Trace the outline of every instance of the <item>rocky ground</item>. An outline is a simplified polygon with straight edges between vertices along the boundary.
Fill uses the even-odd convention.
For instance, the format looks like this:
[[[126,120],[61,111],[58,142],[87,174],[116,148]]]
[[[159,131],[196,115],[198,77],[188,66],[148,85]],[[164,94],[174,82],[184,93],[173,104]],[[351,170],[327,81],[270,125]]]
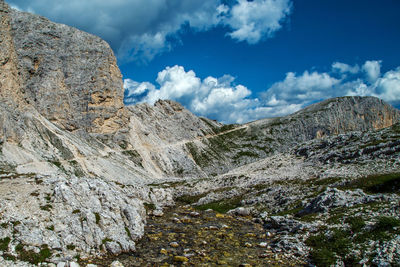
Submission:
[[[145,235],[137,244],[135,253],[122,255],[116,258],[114,257],[91,261],[99,266],[107,266],[117,259],[125,266],[169,266],[173,265],[206,266],[213,266],[217,265],[224,266],[293,266],[302,264],[303,262],[284,252],[273,252],[271,245],[274,239],[270,232],[266,232],[260,220],[253,220],[251,216],[236,216],[218,213],[210,209],[205,211],[197,210],[190,206],[178,206],[165,210],[164,216],[150,216],[145,231]]]

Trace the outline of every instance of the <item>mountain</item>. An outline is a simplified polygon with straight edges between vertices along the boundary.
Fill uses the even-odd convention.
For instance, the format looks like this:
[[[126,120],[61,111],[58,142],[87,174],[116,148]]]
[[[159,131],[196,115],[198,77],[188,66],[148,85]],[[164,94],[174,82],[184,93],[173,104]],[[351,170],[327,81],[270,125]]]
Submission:
[[[10,9],[7,4],[0,0],[0,245],[1,265],[14,265],[49,261],[54,263],[71,261],[75,258],[88,259],[134,251],[140,239],[145,233],[146,222],[151,218],[159,216],[175,205],[189,204],[201,210],[209,207],[232,214],[251,214],[275,232],[278,243],[284,240],[289,245],[287,225],[300,225],[301,218],[316,217],[323,223],[317,224],[302,223],[303,231],[293,233],[302,252],[286,251],[305,261],[316,260],[305,241],[312,229],[330,228],[326,221],[334,208],[344,208],[343,201],[350,206],[384,200],[383,209],[373,216],[392,216],[389,210],[395,210],[398,199],[399,139],[400,111],[375,97],[343,97],[326,100],[284,117],[260,120],[241,125],[225,125],[209,119],[197,117],[178,103],[168,100],[159,100],[154,105],[144,104],[124,106],[121,74],[112,51],[106,42],[97,37],[68,26],[54,23],[42,17]],[[363,179],[369,183],[375,177],[383,183],[373,185],[380,195],[364,195],[371,188],[363,185]],[[362,215],[372,226],[375,222],[370,215]],[[398,253],[385,262],[395,263]],[[388,242],[396,242],[393,238],[380,246],[383,251]],[[393,179],[381,178],[385,175],[394,175]],[[386,260],[375,256],[379,264]],[[347,220],[349,214],[343,214],[343,220]]]

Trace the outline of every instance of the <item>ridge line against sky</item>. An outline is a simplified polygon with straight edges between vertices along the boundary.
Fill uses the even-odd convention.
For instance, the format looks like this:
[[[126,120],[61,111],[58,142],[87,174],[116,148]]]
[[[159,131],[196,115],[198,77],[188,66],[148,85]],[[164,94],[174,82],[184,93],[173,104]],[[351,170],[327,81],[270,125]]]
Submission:
[[[113,1],[97,0],[82,1],[78,0],[61,1],[41,0],[8,0],[12,7],[46,16],[52,20],[70,25],[97,35],[108,41],[115,52],[124,77],[125,104],[134,104],[143,102],[154,103],[158,98],[176,100],[196,114],[228,123],[236,122],[240,123],[265,117],[280,116],[297,111],[305,106],[327,98],[348,95],[370,95],[379,97],[396,106],[400,107],[400,56],[397,52],[400,40],[399,17],[400,1],[388,0],[376,1],[372,0],[334,1],[310,0],[306,1],[294,0],[124,0]]]

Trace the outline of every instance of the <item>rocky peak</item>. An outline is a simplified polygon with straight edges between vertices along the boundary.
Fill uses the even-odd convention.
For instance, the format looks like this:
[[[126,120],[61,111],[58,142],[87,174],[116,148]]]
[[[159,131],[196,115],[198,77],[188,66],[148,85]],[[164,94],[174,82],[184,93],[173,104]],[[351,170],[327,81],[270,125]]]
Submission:
[[[72,131],[78,129],[83,129],[89,132],[98,133],[112,133],[120,128],[120,113],[123,106],[123,88],[121,74],[117,66],[115,57],[108,44],[100,38],[65,25],[54,23],[40,16],[14,10],[10,10],[3,18],[9,21],[11,27],[1,29],[13,38],[7,51],[15,50],[19,75],[18,79],[21,83],[23,96],[27,103],[33,106],[48,119],[60,127]]]
[[[317,120],[329,120],[328,128],[329,134],[337,134],[352,131],[363,131],[372,129],[376,130],[388,127],[400,120],[400,111],[378,98],[372,97],[348,96],[350,97],[341,97],[329,99],[312,105],[290,116],[290,118],[298,118],[302,117],[306,118],[312,116]]]

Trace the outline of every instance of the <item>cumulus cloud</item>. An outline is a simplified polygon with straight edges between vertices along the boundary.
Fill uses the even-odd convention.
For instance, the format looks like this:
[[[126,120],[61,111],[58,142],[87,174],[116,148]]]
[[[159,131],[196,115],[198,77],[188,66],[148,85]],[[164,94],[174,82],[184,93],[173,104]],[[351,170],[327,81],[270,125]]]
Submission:
[[[373,95],[381,98],[397,106],[400,105],[400,66],[396,69],[391,71],[386,72],[383,76],[383,77],[377,79],[375,83],[372,85],[372,89]]]
[[[376,60],[374,61],[366,61],[362,67],[362,70],[366,73],[366,77],[369,82],[372,83],[376,81],[379,77],[381,73],[380,72],[381,65],[381,61],[376,61]]]
[[[344,63],[336,62],[332,65],[332,73],[320,73],[316,72],[310,73],[306,70],[301,76],[291,72],[287,73],[286,78],[282,81],[274,84],[265,92],[263,100],[265,106],[274,106],[278,108],[286,108],[287,105],[296,104],[301,108],[313,103],[332,97],[347,96],[376,96],[396,106],[400,104],[400,67],[394,70],[386,72],[382,77],[380,71],[381,65],[381,61],[366,61],[361,68],[357,65],[352,66]],[[341,74],[350,74],[350,76],[345,76],[335,77],[338,71]]]
[[[295,103],[302,103],[311,99],[323,99],[328,91],[341,81],[331,76],[327,73],[310,72],[306,71],[302,75],[298,76],[292,72],[287,73],[285,79],[272,85],[265,94],[266,104],[270,106],[280,106]]]
[[[240,0],[229,5],[223,3],[228,1],[216,0],[170,0],[166,1],[154,0],[120,0],[116,1],[96,0],[83,1],[79,0],[60,1],[46,0],[35,0],[31,1],[19,0],[9,0],[8,2],[15,8],[43,15],[55,21],[67,24],[97,35],[109,42],[121,61],[130,61],[147,62],[151,60],[158,54],[173,49],[174,44],[171,40],[179,39],[179,32],[183,25],[188,25],[193,31],[206,31],[219,25],[224,25],[233,30],[229,34],[232,38],[253,44],[269,36],[281,28],[281,23],[290,13],[291,0],[256,0],[252,1]]]
[[[146,102],[152,104],[159,99],[171,99],[179,102],[198,115],[214,118],[224,122],[243,122],[243,119],[237,116],[236,111],[245,109],[253,105],[256,100],[247,98],[251,95],[251,91],[242,85],[235,85],[233,76],[228,75],[218,78],[210,76],[202,80],[191,70],[187,71],[181,66],[168,67],[159,73],[156,80],[158,87],[148,82],[139,83],[128,79],[124,80],[125,94],[125,104],[132,104]]]
[[[186,71],[182,66],[169,67],[159,72],[156,80],[157,85],[147,82],[138,83],[127,78],[124,82],[126,104],[133,104],[145,102],[152,104],[159,99],[171,99],[179,102],[196,114],[228,123],[241,123],[268,117],[283,116],[297,111],[311,104],[331,97],[348,96],[376,96],[394,105],[400,105],[400,67],[380,75],[380,61],[367,61],[356,71],[357,67],[338,62],[333,64],[331,72],[304,71],[301,75],[293,72],[288,72],[284,80],[275,83],[257,97],[253,96],[251,91],[243,85],[235,84],[235,78],[229,75],[218,78],[209,76],[204,79],[198,78],[193,70]],[[379,66],[379,74],[368,72],[366,66]],[[352,74],[347,77],[342,77],[343,73]],[[372,75],[374,82],[370,83]]]
[[[232,28],[232,32],[228,34],[231,38],[241,41],[246,41],[250,44],[254,44],[265,38],[270,37],[278,30],[282,27],[281,22],[291,13],[291,2],[288,0],[257,0],[251,1],[243,0],[239,0],[238,3],[231,8],[229,16],[224,21],[225,24]]]
[[[336,72],[343,74],[349,73],[351,74],[355,74],[359,72],[360,70],[360,68],[358,64],[357,64],[353,66],[343,63],[339,62],[336,62],[332,64],[332,69],[335,73]]]

